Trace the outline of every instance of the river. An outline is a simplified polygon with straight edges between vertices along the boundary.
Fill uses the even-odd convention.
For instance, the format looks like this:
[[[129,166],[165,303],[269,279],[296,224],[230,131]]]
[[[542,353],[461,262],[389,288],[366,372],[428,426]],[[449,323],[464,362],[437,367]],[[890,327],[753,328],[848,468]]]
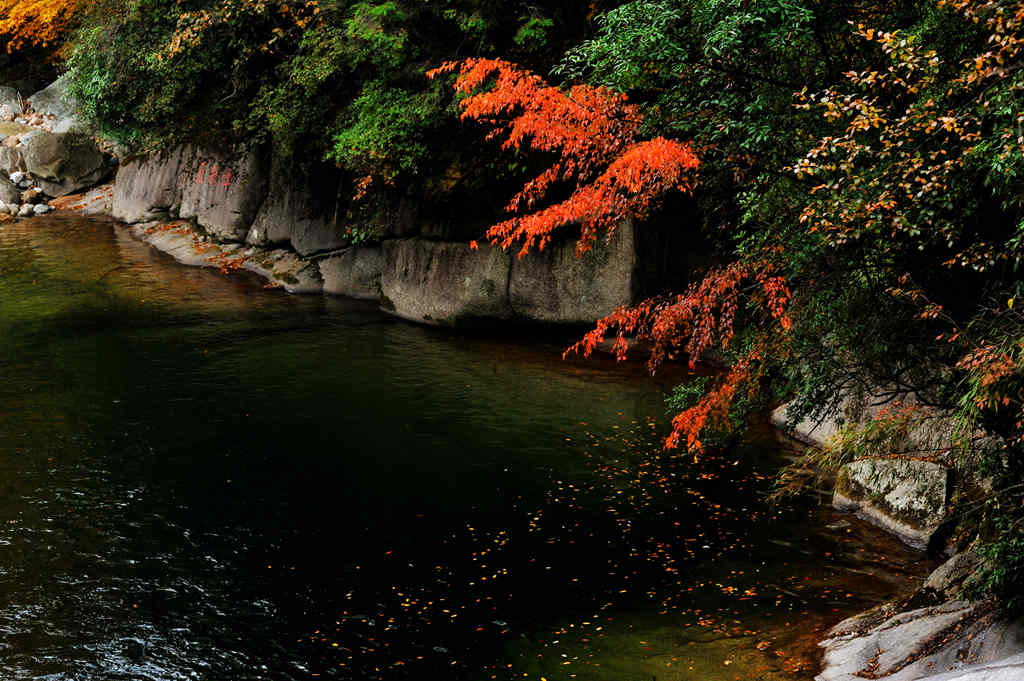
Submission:
[[[398,322],[365,303],[264,290],[254,278],[180,266],[109,221],[49,215],[0,226],[0,678],[57,680],[442,679],[770,680],[814,677],[815,642],[826,627],[913,585],[930,565],[871,527],[832,512],[815,495],[772,510],[763,500],[789,446],[765,426],[732,449],[694,459],[659,450],[667,420],[663,399],[674,377],[648,378],[639,362],[560,360],[569,337],[441,331]]]

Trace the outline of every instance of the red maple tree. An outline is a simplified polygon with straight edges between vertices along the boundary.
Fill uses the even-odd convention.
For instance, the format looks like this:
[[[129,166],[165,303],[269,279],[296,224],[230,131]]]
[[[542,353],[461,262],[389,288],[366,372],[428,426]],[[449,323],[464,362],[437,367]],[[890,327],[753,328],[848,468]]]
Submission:
[[[689,191],[698,160],[690,145],[660,137],[649,140],[640,140],[641,115],[635,105],[629,104],[625,95],[605,89],[578,84],[567,91],[547,84],[542,78],[501,59],[475,59],[447,63],[427,73],[429,77],[458,71],[454,90],[466,96],[460,101],[462,120],[474,119],[492,126],[488,139],[504,136],[503,149],[527,149],[558,154],[553,164],[529,182],[512,199],[506,208],[514,216],[489,228],[487,238],[506,249],[521,241],[520,257],[533,248],[544,249],[556,229],[577,224],[581,230],[577,252],[588,250],[602,230],[610,233],[627,217],[644,217],[669,190]],[[541,206],[553,186],[567,184],[575,187],[569,199]]]

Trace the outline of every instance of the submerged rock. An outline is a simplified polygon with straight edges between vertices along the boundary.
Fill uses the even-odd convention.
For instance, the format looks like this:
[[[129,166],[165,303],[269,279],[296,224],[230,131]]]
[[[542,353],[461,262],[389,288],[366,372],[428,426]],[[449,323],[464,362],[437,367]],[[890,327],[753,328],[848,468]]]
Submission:
[[[302,258],[293,252],[281,248],[268,251],[250,248],[238,254],[245,259],[240,263],[243,269],[261,275],[273,284],[281,287],[290,293],[319,293],[324,289],[317,263]]]

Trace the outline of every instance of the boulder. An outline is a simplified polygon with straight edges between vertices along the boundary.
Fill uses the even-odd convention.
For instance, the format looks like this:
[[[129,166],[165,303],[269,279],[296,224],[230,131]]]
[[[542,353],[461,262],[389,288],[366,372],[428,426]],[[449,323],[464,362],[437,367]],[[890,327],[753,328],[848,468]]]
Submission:
[[[955,554],[930,574],[924,584],[924,588],[931,589],[948,597],[956,596],[961,585],[982,565],[983,559],[972,551],[965,551]]]
[[[13,87],[0,86],[0,108],[6,107],[11,114],[11,119],[5,119],[0,115],[0,120],[13,120],[14,117],[20,115],[24,112],[24,102],[19,91]]]
[[[590,323],[612,312],[616,307],[633,303],[637,292],[635,271],[637,264],[633,224],[628,220],[618,227],[607,241],[601,240],[579,258],[575,251],[576,239],[560,240],[548,245],[543,251],[533,252],[513,261],[509,289],[510,304],[516,315],[530,320],[555,323]]]
[[[89,136],[78,133],[42,134],[31,138],[25,146],[23,154],[26,168],[44,192],[55,197],[67,195],[92,186],[101,179],[106,172],[105,158]]]
[[[33,213],[36,215],[42,215],[47,213],[51,211],[51,207],[45,204],[37,204],[32,207]]]
[[[482,245],[475,251],[466,243],[434,242],[418,238],[385,241],[383,245],[383,269],[381,279],[381,305],[383,309],[405,319],[434,325],[453,326],[465,325],[484,319],[510,319],[513,315],[507,294],[510,269],[510,257],[498,248]]]
[[[69,79],[66,75],[59,78],[51,84],[28,98],[28,103],[35,112],[54,119],[49,125],[50,132],[57,133],[66,133],[75,130],[88,132],[88,126],[78,118],[78,105],[68,94]]]
[[[255,245],[287,244],[302,257],[340,249],[347,245],[349,241],[339,228],[334,218],[337,189],[336,182],[332,184],[329,178],[323,183],[328,186],[315,189],[304,183],[296,183],[292,175],[275,165],[272,173],[268,192],[245,239],[247,243]]]
[[[0,200],[7,204],[20,202],[20,193],[14,184],[4,177],[0,177]]]
[[[30,204],[22,204],[19,209],[17,213],[19,217],[28,217],[34,214],[33,210],[33,206]]]
[[[892,681],[971,679],[977,681],[990,678],[977,674],[987,667],[1009,669],[1022,663],[1017,659],[1024,650],[1024,622],[1003,620],[996,616],[992,603],[953,601],[933,607],[922,608],[894,615],[867,627],[850,629],[847,621],[834,628],[820,645],[825,649],[821,673],[816,676],[816,681],[861,681],[865,678]],[[992,678],[1020,679],[1014,676],[999,677]]]
[[[180,207],[184,172],[192,151],[190,147],[178,147],[165,153],[157,155],[129,157],[120,164],[115,180],[111,211],[113,217],[129,224],[149,222],[162,219],[176,213]]]
[[[899,394],[901,387],[895,386],[891,389],[883,385],[867,385],[861,384],[840,394],[832,409],[818,418],[805,418],[789,433],[796,439],[815,447],[828,447],[836,444],[836,437],[844,427],[864,425],[881,417],[897,419],[901,426],[893,430],[891,438],[884,444],[885,453],[907,453],[911,456],[921,451],[936,452],[950,451],[956,447],[956,427],[954,418],[931,407],[922,405],[915,394],[908,393],[898,400],[892,398],[893,393]],[[784,404],[771,413],[771,423],[785,430],[790,424],[790,404]],[[903,421],[899,421],[901,413],[905,414]],[[985,435],[977,432],[976,437],[980,438]]]
[[[819,420],[804,418],[788,433],[796,440],[815,447],[826,447],[831,444],[843,425],[843,416],[839,414],[828,414]],[[789,404],[783,404],[771,412],[770,417],[771,423],[781,429],[787,429],[789,425]]]
[[[22,150],[13,146],[0,145],[0,174],[7,176],[16,172],[22,172],[26,169]]]
[[[946,517],[949,478],[947,469],[942,465],[924,461],[900,459],[862,459],[846,464],[841,468],[835,484],[833,506],[839,510],[856,512],[857,516],[881,527],[892,533],[909,545],[922,550],[926,548]]]
[[[181,200],[179,214],[182,218],[193,218],[210,233],[220,239],[240,242],[245,239],[267,194],[269,170],[265,155],[255,148],[231,151],[203,150],[187,155],[181,169]]]
[[[383,260],[382,249],[378,246],[348,248],[341,253],[325,257],[317,260],[325,293],[363,299],[379,299],[381,295],[381,275],[383,268]]]

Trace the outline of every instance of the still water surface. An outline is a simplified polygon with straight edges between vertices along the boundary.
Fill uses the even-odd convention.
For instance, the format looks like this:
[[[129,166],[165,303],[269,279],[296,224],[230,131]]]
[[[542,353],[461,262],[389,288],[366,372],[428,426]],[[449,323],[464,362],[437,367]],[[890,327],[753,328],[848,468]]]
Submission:
[[[54,216],[0,226],[0,678],[65,680],[424,679],[773,679],[813,677],[815,637],[826,627],[907,587],[928,565],[881,535],[824,509],[815,497],[772,511],[762,501],[785,447],[767,428],[734,450],[694,461],[659,453],[667,385],[646,377],[637,364],[560,361],[565,340],[453,334],[402,324],[361,303],[264,291],[254,279],[180,267],[109,222]]]

